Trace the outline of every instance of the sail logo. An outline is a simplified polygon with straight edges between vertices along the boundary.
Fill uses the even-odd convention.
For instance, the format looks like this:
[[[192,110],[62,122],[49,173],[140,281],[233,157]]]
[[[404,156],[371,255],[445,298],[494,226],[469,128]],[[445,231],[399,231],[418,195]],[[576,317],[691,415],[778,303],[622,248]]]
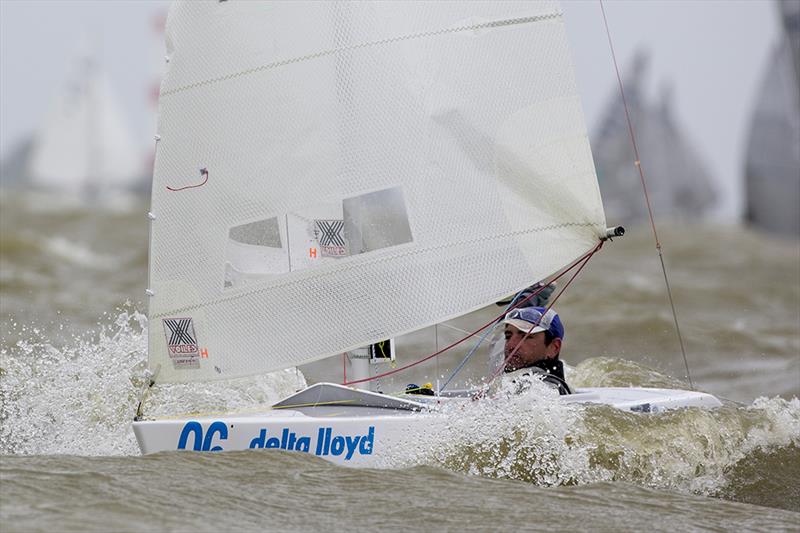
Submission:
[[[320,247],[321,255],[325,257],[341,257],[347,255],[346,242],[343,235],[344,225],[344,220],[318,220],[314,221],[315,226],[314,233],[319,243]]]
[[[200,352],[193,324],[192,318],[166,318],[161,320],[163,321],[169,356],[176,368],[199,368],[199,362]]]

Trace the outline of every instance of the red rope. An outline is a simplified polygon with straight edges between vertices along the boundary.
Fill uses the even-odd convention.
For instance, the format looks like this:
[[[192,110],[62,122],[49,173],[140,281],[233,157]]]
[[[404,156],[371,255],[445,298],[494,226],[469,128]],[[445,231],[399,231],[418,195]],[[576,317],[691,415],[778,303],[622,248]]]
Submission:
[[[182,187],[176,188],[171,187],[166,185],[167,190],[174,192],[176,192],[192,188],[196,188],[205,185],[208,180],[209,176],[209,172],[208,172],[207,168],[201,168],[200,173],[201,177],[204,176],[204,178],[202,182],[194,185],[190,185]]]
[[[645,198],[652,230],[655,238],[657,248],[661,250],[661,245],[657,233],[653,213],[639,154],[631,119],[620,73],[611,37],[607,19],[604,7],[603,0],[599,0],[611,53],[623,103],[629,134],[633,149],[635,158],[635,165],[638,170],[643,191]]]
[[[533,329],[537,327],[539,323],[546,313],[552,308],[555,303],[565,291],[568,286],[572,283],[594,254],[602,248],[604,240],[600,242],[589,254],[585,256],[585,259],[566,284],[561,289],[545,309],[540,318],[525,334],[522,339],[494,372],[490,379],[490,385],[504,370],[505,366],[508,362],[517,352],[520,348],[523,342],[530,336]]]
[[[351,381],[344,381],[341,385],[352,385],[382,378],[402,371],[418,365],[435,357],[453,348],[468,339],[476,335],[505,316],[507,309],[503,313],[497,316],[476,330],[438,351],[423,358],[404,366],[374,376]],[[597,246],[576,260],[568,267],[549,282],[552,283],[565,275],[579,264],[583,263],[577,272],[579,272],[591,256],[603,246],[603,240]],[[544,285],[526,298],[513,306],[517,307],[535,296],[550,283]],[[569,285],[575,276],[573,276],[564,288]],[[558,294],[563,293],[563,288]]]

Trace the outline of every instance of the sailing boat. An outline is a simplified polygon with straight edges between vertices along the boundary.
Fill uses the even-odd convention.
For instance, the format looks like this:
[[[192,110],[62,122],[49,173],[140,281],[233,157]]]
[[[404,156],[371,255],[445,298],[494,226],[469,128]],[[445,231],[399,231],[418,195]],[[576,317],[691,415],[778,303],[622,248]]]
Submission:
[[[566,40],[562,14],[556,2],[314,3],[176,2],[167,21],[168,68],[161,90],[151,221],[149,363],[154,382],[200,382],[270,372],[326,358],[409,333],[482,308],[588,257],[609,236]],[[427,431],[444,403],[472,401],[471,394],[393,396],[331,383],[316,383],[260,413],[147,420],[138,412],[133,428],[143,453],[181,449],[208,451],[273,448],[311,453],[339,463],[369,465],[415,432]],[[628,410],[650,412],[676,407],[721,405],[715,397],[691,390],[580,389],[562,401],[604,403]]]
[[[800,3],[787,1],[774,2],[780,13],[783,29],[779,41],[771,54],[751,120],[745,168],[746,204],[745,220],[759,229],[796,238],[800,237],[800,211],[797,206],[800,199]]]
[[[57,94],[44,124],[35,136],[27,165],[31,185],[38,188],[81,195],[130,190],[144,175],[141,157],[124,122],[107,76],[86,46],[85,50],[78,53],[67,81]]]
[[[593,152],[601,192],[605,200],[605,212],[616,221],[623,224],[635,223],[648,219],[647,205],[640,201],[641,190],[630,185],[638,181],[638,173],[631,161],[631,150],[628,126],[625,117],[626,105],[636,125],[637,139],[644,153],[648,154],[648,173],[651,177],[649,192],[658,214],[674,219],[703,219],[714,206],[719,195],[713,179],[699,154],[686,139],[672,109],[671,89],[668,84],[662,87],[659,101],[651,101],[644,89],[650,59],[648,54],[639,49],[634,55],[625,86],[626,103],[618,95],[608,106],[592,142]]]

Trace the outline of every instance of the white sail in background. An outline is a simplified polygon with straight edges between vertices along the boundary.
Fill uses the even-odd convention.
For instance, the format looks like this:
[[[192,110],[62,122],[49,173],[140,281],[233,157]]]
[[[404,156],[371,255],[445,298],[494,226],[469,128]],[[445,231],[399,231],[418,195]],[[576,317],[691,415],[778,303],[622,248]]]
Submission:
[[[89,54],[81,54],[67,82],[58,92],[44,124],[36,134],[28,165],[31,183],[39,187],[80,193],[88,190],[97,191],[120,188],[129,188],[144,175],[143,161],[123,120],[119,107],[114,98],[108,79]]]
[[[184,2],[173,4],[166,27],[169,63],[160,93],[158,142],[152,200],[149,351],[151,368],[161,365],[160,382],[228,378],[294,366],[418,329],[482,307],[555,272],[594,247],[605,232],[605,219],[559,6],[554,2],[374,2]]]

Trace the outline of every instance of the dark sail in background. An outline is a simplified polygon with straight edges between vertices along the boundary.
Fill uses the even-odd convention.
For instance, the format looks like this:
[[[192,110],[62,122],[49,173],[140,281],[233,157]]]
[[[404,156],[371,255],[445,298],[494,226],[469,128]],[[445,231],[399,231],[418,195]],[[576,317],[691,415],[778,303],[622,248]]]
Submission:
[[[649,57],[640,50],[636,55],[625,82],[626,97],[637,140],[638,149],[648,180],[648,187],[655,213],[669,218],[702,219],[715,204],[718,194],[715,184],[699,155],[684,137],[671,109],[671,89],[665,86],[657,103],[647,99],[644,89]],[[600,187],[608,220],[614,223],[630,224],[642,221],[647,217],[646,205],[643,201],[639,175],[634,163],[635,158],[630,139],[621,97],[617,93],[607,108],[599,127],[592,137],[592,149]]]
[[[9,154],[0,162],[0,187],[16,187],[27,184],[30,180],[29,174],[27,168],[27,164],[30,154],[34,138],[30,137],[18,143],[9,150]]]
[[[746,194],[746,206],[745,219],[754,226],[770,232],[800,237],[800,1],[781,1],[777,3],[782,21],[781,37],[769,59],[769,63],[753,113],[745,166]]]

